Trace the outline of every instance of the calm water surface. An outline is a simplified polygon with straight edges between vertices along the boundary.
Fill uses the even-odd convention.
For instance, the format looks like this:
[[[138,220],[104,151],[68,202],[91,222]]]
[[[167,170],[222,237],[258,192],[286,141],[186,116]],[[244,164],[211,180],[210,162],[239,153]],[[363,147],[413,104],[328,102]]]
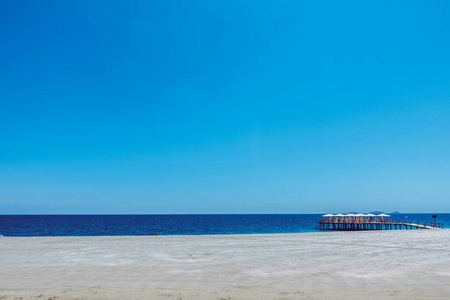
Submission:
[[[322,215],[316,214],[252,214],[250,215],[0,215],[0,235],[7,236],[89,236],[112,235],[191,235],[214,234],[245,234],[278,233],[294,233],[315,231],[315,222]],[[392,216],[396,219],[419,221],[423,223],[432,221],[432,214],[397,214]],[[446,224],[450,225],[450,214],[438,214],[438,221]]]

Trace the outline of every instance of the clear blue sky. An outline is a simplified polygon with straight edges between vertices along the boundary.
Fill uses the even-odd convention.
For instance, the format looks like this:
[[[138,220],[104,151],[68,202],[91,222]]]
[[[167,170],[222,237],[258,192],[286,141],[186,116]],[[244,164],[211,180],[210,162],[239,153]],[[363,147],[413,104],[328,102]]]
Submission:
[[[43,213],[310,213],[382,210],[408,212],[450,212],[450,5],[448,1],[78,1],[22,1],[4,0],[0,5],[0,214]]]

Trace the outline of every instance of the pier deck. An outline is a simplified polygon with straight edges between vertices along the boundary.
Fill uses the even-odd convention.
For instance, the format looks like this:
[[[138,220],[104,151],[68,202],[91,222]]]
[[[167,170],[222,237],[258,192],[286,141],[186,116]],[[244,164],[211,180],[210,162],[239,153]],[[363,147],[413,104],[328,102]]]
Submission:
[[[316,229],[321,230],[335,230],[346,231],[369,230],[396,230],[429,229],[440,229],[444,226],[438,223],[436,226],[432,222],[430,225],[424,224],[415,223],[403,221],[388,220],[380,221],[371,221],[367,220],[354,222],[356,221],[328,219],[323,218],[319,220],[318,219]]]

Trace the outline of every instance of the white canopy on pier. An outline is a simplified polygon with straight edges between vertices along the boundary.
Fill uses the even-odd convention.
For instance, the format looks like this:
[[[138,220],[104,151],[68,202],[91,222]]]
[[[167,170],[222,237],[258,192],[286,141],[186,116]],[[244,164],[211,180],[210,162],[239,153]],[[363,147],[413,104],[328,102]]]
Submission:
[[[363,213],[354,214],[351,213],[347,214],[326,214],[321,216],[326,217],[390,217],[392,216],[383,213],[378,215],[370,214],[372,213],[366,214],[361,214]]]

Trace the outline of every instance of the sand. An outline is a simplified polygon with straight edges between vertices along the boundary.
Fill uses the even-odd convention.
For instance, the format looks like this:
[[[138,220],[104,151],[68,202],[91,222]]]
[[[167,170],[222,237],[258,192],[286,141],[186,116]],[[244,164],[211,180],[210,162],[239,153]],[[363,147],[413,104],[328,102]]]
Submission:
[[[289,234],[192,236],[67,237],[0,238],[0,299],[387,299],[448,299],[450,295],[450,230],[414,230],[410,231],[331,232]]]

